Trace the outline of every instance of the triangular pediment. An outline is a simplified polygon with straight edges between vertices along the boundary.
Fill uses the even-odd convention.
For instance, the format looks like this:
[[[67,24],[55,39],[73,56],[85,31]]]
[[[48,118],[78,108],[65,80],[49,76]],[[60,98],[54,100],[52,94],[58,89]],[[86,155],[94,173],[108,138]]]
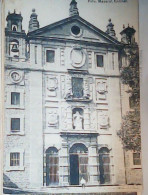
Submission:
[[[88,41],[102,43],[115,44],[119,45],[120,43],[115,39],[111,37],[106,33],[97,28],[79,16],[73,16],[52,24],[36,30],[29,33],[28,34],[29,37],[33,37],[48,38],[52,38],[69,39],[74,39],[84,41]],[[75,28],[73,27],[78,27],[78,29],[72,30]],[[80,33],[79,31],[80,29]]]

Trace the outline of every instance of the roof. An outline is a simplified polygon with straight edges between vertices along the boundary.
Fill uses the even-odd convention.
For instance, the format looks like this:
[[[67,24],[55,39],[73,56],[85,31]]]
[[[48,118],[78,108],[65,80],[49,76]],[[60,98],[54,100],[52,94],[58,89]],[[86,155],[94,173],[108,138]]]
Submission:
[[[122,45],[121,42],[120,42],[114,38],[110,36],[105,32],[104,32],[84,19],[79,16],[80,15],[74,15],[76,16],[72,16],[59,21],[46,26],[30,32],[28,33],[28,37],[31,37],[38,36],[42,33],[49,30],[54,29],[54,28],[62,25],[63,24],[65,24],[69,22],[78,21],[82,23],[90,29],[94,31],[95,33],[100,35],[109,41],[114,44],[121,45]]]
[[[134,34],[136,31],[133,27],[129,27],[128,25],[128,27],[124,29],[120,32],[121,36],[123,33],[127,33],[126,34],[130,33]]]

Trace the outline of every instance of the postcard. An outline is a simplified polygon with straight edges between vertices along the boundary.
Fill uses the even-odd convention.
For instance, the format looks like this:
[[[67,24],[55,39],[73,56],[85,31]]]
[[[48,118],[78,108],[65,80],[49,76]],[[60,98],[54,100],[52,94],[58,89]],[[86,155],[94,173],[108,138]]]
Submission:
[[[140,111],[139,61],[138,0],[41,0],[4,0],[4,9],[5,31],[4,38],[5,52],[4,63],[4,85],[5,92],[4,105],[5,109],[3,171],[3,194],[78,194],[113,195],[140,195],[142,190],[141,142]]]

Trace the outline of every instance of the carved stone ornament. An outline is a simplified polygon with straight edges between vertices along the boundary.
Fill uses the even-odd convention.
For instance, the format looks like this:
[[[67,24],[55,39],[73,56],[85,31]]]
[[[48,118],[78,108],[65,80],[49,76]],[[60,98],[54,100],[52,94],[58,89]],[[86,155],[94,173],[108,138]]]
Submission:
[[[84,79],[84,98],[89,99],[90,97],[90,92],[88,79]]]
[[[81,47],[74,47],[71,51],[70,58],[72,62],[72,66],[76,68],[80,68],[81,67],[85,64],[86,56],[85,52],[84,51]]]
[[[96,113],[92,111],[90,115],[90,128],[94,130],[96,126]]]
[[[66,107],[68,108],[62,108],[62,125],[63,129],[68,130],[72,129],[72,111],[71,106]]]
[[[10,73],[10,78],[13,83],[17,83],[21,82],[22,78],[22,75],[17,71],[13,71],[11,72]]]
[[[50,111],[48,115],[48,125],[54,127],[52,126],[57,126],[58,124],[58,113],[57,115],[56,111]]]
[[[107,87],[106,82],[102,81],[99,81],[97,84],[97,85],[96,89],[98,93],[103,94],[106,92],[107,92]]]
[[[65,98],[71,98],[72,96],[72,87],[71,78],[68,74],[67,76],[66,79],[66,85],[65,83],[66,87],[65,94]]]
[[[56,77],[52,77],[50,78],[49,76],[47,84],[48,96],[54,96],[58,95],[56,94],[56,90],[58,86],[58,82]]]
[[[102,113],[99,117],[99,121],[101,121],[99,123],[101,128],[107,128],[109,125],[109,118],[107,114]]]

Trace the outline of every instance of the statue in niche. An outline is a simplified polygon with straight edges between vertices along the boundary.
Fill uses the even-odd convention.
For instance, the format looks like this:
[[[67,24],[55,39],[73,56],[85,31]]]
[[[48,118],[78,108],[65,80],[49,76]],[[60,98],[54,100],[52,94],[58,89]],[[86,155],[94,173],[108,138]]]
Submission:
[[[83,129],[83,116],[78,112],[80,111],[76,111],[75,115],[74,113],[73,115],[73,119],[74,129]]]

